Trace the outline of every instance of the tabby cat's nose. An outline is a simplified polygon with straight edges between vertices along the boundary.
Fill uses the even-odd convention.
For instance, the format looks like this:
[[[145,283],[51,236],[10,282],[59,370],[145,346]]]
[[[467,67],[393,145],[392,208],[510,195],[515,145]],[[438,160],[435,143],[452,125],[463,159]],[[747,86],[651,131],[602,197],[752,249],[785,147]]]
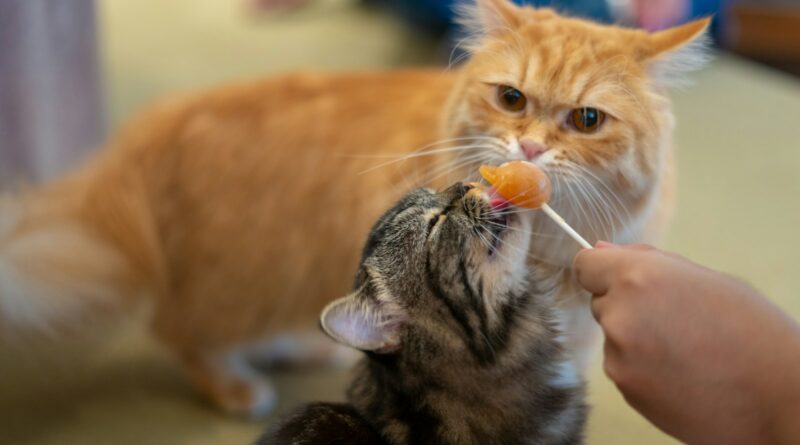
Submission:
[[[473,188],[473,185],[469,184],[465,184],[461,182],[460,182],[455,185],[457,193],[460,197],[461,197],[465,196],[467,192]]]
[[[519,143],[521,150],[525,157],[529,161],[533,161],[546,151],[546,147],[543,145],[533,140],[529,139],[522,139]]]

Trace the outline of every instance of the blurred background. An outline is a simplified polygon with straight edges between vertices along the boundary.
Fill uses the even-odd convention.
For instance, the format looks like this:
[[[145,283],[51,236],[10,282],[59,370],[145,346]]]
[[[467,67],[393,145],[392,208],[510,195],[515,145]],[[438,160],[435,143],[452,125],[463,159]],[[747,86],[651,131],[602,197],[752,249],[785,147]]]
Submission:
[[[99,147],[106,135],[137,110],[161,96],[208,87],[228,81],[299,69],[341,70],[380,69],[412,65],[447,65],[455,37],[447,0],[0,0],[0,185],[43,181],[71,168]],[[555,6],[576,15],[658,29],[711,13],[715,14],[714,37],[718,45],[712,65],[694,76],[694,86],[674,93],[680,194],[676,217],[666,246],[706,265],[737,275],[753,284],[796,318],[800,317],[800,126],[795,121],[800,103],[800,0],[737,1],[647,0],[536,1]],[[51,347],[0,342],[0,444],[239,444],[250,443],[269,421],[232,420],[204,404],[189,388],[175,363],[146,334],[141,322],[106,329],[97,338]],[[668,444],[675,443],[635,415],[601,372],[598,361],[590,381],[592,412],[589,427],[590,444]],[[310,399],[340,400],[348,376],[345,370],[282,371],[276,378],[281,397],[278,415]],[[30,354],[30,347],[41,348],[41,353]]]

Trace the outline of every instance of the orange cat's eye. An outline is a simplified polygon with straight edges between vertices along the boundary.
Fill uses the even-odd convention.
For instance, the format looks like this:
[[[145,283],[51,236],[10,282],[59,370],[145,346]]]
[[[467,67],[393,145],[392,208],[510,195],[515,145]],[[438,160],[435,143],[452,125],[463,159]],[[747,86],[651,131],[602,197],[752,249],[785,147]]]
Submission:
[[[523,93],[512,87],[504,85],[499,85],[497,91],[498,97],[498,101],[501,107],[506,110],[515,113],[524,110],[527,103],[527,100]]]
[[[592,133],[598,130],[603,123],[606,116],[604,112],[596,108],[588,107],[573,109],[569,116],[569,123],[577,130],[584,133]]]

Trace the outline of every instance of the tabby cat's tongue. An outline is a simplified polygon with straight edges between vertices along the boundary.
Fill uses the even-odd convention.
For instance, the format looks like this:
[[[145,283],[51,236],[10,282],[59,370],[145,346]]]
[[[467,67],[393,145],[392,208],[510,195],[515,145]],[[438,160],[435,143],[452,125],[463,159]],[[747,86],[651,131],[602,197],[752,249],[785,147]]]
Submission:
[[[489,203],[493,210],[497,211],[501,211],[506,209],[512,205],[507,199],[503,197],[498,193],[494,187],[489,187],[486,191],[489,197]]]

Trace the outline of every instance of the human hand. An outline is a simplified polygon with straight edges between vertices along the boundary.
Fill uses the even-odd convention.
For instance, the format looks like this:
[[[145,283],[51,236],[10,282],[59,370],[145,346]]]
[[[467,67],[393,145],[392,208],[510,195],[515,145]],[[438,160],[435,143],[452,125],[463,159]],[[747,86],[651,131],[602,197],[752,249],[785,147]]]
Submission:
[[[593,294],[592,311],[605,333],[604,370],[615,383],[629,404],[666,433],[691,444],[779,444],[800,442],[800,327],[755,291],[739,281],[691,262],[677,255],[660,251],[648,246],[621,247],[600,243],[597,249],[580,251],[574,265],[578,282]]]

